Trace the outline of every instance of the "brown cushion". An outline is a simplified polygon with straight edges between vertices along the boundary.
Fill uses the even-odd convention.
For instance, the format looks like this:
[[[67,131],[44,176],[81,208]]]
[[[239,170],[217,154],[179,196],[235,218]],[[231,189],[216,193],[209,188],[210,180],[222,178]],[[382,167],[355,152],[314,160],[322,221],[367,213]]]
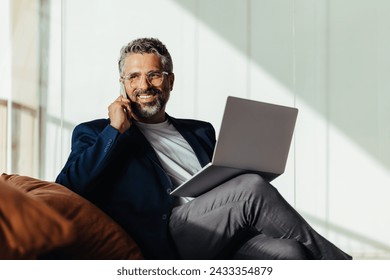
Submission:
[[[0,178],[0,259],[35,259],[39,256],[59,247],[64,246],[72,242],[75,237],[72,225],[68,220],[44,203],[34,199],[22,192],[12,187],[2,178]]]
[[[72,221],[76,231],[76,239],[69,245],[62,249],[70,258],[77,259],[141,259],[142,257],[140,250],[132,238],[116,223],[112,219],[90,202],[63,186],[55,183],[40,180],[25,176],[3,174],[0,176],[15,187],[40,201],[44,202],[59,213],[64,217]]]

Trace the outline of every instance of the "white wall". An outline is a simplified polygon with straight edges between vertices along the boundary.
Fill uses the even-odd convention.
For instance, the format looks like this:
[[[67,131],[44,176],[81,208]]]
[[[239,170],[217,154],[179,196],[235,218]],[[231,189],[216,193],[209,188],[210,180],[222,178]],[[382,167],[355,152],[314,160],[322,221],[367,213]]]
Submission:
[[[390,115],[389,74],[390,69],[389,2],[384,0],[289,0],[186,0],[152,0],[148,1],[110,0],[63,1],[62,52],[62,115],[69,128],[64,131],[62,165],[69,151],[69,131],[75,124],[95,118],[107,118],[107,105],[119,95],[117,60],[121,46],[138,37],[158,37],[167,45],[173,57],[176,82],[167,111],[174,116],[204,119],[213,123],[218,131],[226,97],[232,95],[298,107],[299,113],[294,141],[289,157],[286,173],[274,182],[286,199],[298,209],[318,231],[356,258],[390,258],[390,204],[386,202],[390,194],[390,128],[388,122]]]

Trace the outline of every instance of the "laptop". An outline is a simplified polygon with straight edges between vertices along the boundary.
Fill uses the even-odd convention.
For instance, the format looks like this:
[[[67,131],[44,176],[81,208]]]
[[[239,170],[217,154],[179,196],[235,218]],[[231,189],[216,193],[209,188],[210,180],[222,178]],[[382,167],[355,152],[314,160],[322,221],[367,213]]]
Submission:
[[[280,175],[284,172],[291,143],[298,112],[298,109],[284,106],[251,100],[229,96],[227,100],[219,135],[211,162],[205,166],[188,180],[176,188],[170,193],[171,195],[187,197],[196,197],[206,192],[238,175],[245,173],[256,173],[262,176],[265,180],[271,181]]]

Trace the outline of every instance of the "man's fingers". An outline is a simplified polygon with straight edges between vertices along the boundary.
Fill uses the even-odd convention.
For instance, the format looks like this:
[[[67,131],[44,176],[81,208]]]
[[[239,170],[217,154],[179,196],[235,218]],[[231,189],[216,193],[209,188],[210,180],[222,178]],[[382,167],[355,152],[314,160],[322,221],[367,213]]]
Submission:
[[[130,113],[131,115],[131,110],[132,112],[130,105],[128,104],[123,104],[122,107],[124,109],[128,116],[128,118]]]
[[[131,111],[130,100],[124,98],[120,96],[115,100],[115,101],[108,106],[108,113],[110,120],[110,124],[115,128],[121,133],[122,133],[128,129],[132,124],[131,119],[132,112]]]

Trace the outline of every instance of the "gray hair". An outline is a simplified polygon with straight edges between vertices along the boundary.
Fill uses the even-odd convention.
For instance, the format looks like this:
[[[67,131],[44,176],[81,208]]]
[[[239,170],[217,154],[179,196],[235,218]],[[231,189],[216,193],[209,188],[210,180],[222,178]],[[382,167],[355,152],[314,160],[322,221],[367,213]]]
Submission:
[[[141,38],[133,40],[126,45],[121,48],[120,52],[120,56],[118,62],[119,72],[122,77],[125,58],[130,54],[135,53],[143,54],[148,52],[148,54],[153,53],[161,57],[161,63],[164,71],[171,73],[173,70],[173,65],[171,56],[165,45],[159,40],[155,38]]]

